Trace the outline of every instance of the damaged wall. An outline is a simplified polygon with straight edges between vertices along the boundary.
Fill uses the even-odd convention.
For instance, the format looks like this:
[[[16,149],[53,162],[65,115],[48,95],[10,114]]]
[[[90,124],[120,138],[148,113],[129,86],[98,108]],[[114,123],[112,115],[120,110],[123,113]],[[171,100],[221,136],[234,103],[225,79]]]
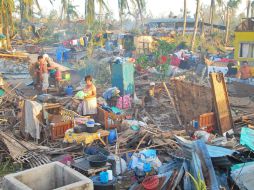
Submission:
[[[195,84],[185,81],[173,79],[174,80],[170,80],[170,86],[171,90],[170,91],[175,102],[176,108],[181,119],[183,124],[185,125],[186,124],[190,121],[194,119],[198,119],[200,115],[212,111],[212,98],[211,89],[207,87]]]

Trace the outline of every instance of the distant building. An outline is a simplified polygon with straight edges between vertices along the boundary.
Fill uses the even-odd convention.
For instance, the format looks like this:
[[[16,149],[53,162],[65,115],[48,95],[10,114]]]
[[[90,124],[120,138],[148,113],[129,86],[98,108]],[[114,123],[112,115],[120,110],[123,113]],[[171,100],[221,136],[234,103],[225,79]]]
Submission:
[[[239,26],[238,25],[235,31],[235,36],[234,45],[235,49],[234,54],[234,58],[239,61],[247,61],[253,63],[254,63],[254,16],[253,18],[249,18],[243,19],[243,20]]]
[[[155,35],[159,33],[168,33],[172,32],[181,33],[183,32],[184,19],[182,18],[166,18],[162,19],[154,19],[148,22],[146,25],[147,30],[150,35]],[[194,30],[195,23],[195,19],[193,18],[187,18],[186,21],[186,33],[192,33]],[[205,28],[205,26],[211,26],[209,25],[211,24],[200,21],[199,20],[198,27],[198,31],[196,32],[201,33]],[[213,27],[216,29],[221,30],[225,30],[225,26],[223,25],[218,25],[214,24]]]

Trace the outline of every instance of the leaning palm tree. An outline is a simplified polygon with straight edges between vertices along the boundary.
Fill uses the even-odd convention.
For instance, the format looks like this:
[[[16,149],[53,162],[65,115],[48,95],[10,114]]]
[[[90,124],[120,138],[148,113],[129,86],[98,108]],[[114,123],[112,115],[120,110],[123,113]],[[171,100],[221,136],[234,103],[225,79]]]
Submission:
[[[195,21],[194,29],[191,43],[191,49],[193,52],[195,45],[196,35],[197,33],[199,20],[200,6],[200,0],[196,0],[197,2],[196,8]]]

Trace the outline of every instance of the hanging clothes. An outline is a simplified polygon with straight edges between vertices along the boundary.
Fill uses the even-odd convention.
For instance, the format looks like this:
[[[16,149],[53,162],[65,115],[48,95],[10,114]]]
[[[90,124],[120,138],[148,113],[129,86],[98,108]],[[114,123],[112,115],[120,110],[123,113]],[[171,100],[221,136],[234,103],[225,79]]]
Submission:
[[[78,45],[78,40],[76,39],[74,40],[72,40],[72,45],[74,46]]]

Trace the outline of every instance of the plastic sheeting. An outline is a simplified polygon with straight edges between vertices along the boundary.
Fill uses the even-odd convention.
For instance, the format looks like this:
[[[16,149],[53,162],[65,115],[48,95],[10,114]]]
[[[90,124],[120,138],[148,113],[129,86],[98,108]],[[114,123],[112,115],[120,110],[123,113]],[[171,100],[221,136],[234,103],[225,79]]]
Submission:
[[[240,144],[247,147],[252,150],[254,150],[254,130],[251,129],[246,127],[243,127],[241,130]]]

